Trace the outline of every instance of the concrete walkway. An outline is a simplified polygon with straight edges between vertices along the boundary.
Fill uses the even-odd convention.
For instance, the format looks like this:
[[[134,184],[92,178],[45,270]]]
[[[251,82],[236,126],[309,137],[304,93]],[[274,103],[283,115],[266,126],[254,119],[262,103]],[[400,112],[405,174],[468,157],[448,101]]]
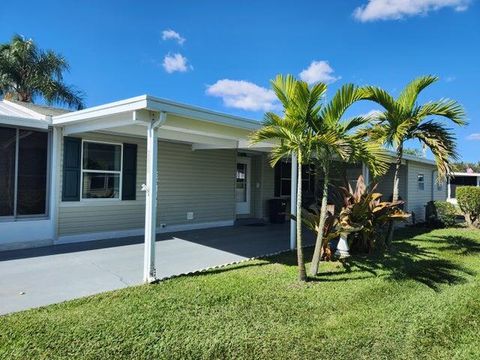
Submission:
[[[143,237],[127,238],[54,246],[33,249],[10,251],[0,253],[0,314],[8,313],[60,302],[142,283],[143,259]],[[289,247],[289,233],[287,225],[268,225],[264,226],[239,226],[191,231],[158,235],[156,255],[157,277],[161,278],[173,275],[182,274],[232,262],[285,250]]]

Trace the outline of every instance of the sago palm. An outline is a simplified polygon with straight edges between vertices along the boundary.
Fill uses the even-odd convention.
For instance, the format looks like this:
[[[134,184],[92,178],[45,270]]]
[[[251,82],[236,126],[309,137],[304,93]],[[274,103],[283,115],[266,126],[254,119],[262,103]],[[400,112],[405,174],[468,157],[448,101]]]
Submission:
[[[356,130],[361,129],[371,120],[369,117],[361,116],[343,120],[345,113],[355,102],[365,99],[366,94],[363,89],[349,83],[340,88],[329,103],[319,111],[311,124],[315,134],[312,140],[312,149],[317,167],[321,168],[324,177],[319,225],[311,267],[311,276],[316,275],[324,246],[323,230],[327,213],[327,209],[329,178],[329,172],[333,161],[338,160],[349,163],[356,163],[363,162],[368,166],[374,177],[384,174],[388,168],[388,155],[379,142],[373,141],[366,141],[365,138],[356,133]]]
[[[393,147],[396,153],[392,200],[397,201],[399,197],[399,174],[404,148],[404,143],[408,140],[417,140],[432,152],[438,169],[438,180],[444,179],[451,171],[453,161],[457,158],[456,147],[456,139],[454,133],[443,123],[432,118],[437,117],[449,120],[460,126],[466,125],[465,112],[462,106],[454,100],[444,99],[418,104],[417,98],[423,90],[438,80],[436,76],[422,76],[410,82],[402,91],[396,99],[386,91],[380,88],[371,86],[365,88],[369,99],[381,105],[385,110],[376,116],[377,123],[367,132],[370,138],[384,142],[388,146]],[[387,246],[392,242],[394,226],[390,222],[387,238]]]
[[[312,153],[312,149],[314,133],[311,124],[320,109],[320,101],[327,88],[325,84],[319,83],[309,87],[307,83],[297,80],[291,75],[284,76],[279,75],[270,83],[283,108],[281,116],[271,111],[266,113],[262,128],[254,132],[251,137],[252,144],[267,140],[273,140],[275,144],[270,154],[272,167],[283,158],[297,157],[298,165],[297,198],[297,219],[296,223],[297,243],[297,258],[300,280],[305,281],[307,277],[305,267],[301,227],[302,183],[302,165],[309,162]]]
[[[65,58],[58,54],[50,50],[46,51],[40,50],[31,39],[27,40],[18,35],[14,35],[10,43],[0,44],[0,95],[7,99],[11,99],[26,102],[32,102],[38,97],[43,97],[48,104],[57,104],[66,105],[73,108],[80,109],[84,106],[81,93],[73,88],[66,85],[63,81],[63,73],[69,70],[69,65]]]

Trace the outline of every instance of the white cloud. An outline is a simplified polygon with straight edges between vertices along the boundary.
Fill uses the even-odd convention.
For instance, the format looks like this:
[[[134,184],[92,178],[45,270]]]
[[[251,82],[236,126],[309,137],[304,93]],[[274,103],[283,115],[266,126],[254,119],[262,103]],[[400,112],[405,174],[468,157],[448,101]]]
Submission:
[[[222,98],[224,105],[228,107],[251,111],[270,111],[278,108],[276,96],[273,91],[250,82],[242,80],[237,80],[223,79],[218,81],[214,84],[208,86],[206,93],[209,95]]]
[[[171,29],[167,29],[167,30],[162,31],[162,39],[165,40],[175,40],[178,44],[183,45],[183,43],[187,40],[183,37],[177,32]]]
[[[374,110],[370,110],[369,112],[362,115],[364,117],[376,117],[382,114],[383,112],[381,110],[375,109]]]
[[[167,54],[164,58],[162,65],[167,73],[180,72],[185,72],[192,69],[194,68],[192,66],[188,64],[188,62],[187,58],[182,55],[178,53],[174,53],[176,54]]]
[[[368,0],[368,3],[356,8],[353,14],[356,19],[362,22],[365,22],[379,20],[396,20],[411,16],[420,15],[425,15],[430,12],[444,8],[452,8],[458,12],[467,10],[471,0]]]
[[[341,78],[333,76],[334,71],[331,67],[327,61],[312,61],[308,68],[301,71],[299,75],[301,79],[309,84],[312,84],[321,81],[321,82],[330,83],[335,82]]]
[[[480,140],[480,133],[473,133],[467,136],[467,140],[476,140],[476,141]]]

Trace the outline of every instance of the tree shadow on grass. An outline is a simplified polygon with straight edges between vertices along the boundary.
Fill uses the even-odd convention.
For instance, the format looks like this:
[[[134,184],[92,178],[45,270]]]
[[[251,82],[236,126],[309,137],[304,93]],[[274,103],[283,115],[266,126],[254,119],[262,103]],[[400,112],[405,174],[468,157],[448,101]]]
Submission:
[[[476,254],[480,253],[480,242],[471,239],[466,237],[449,235],[441,236],[437,235],[423,241],[428,241],[437,243],[443,245],[437,249],[443,251],[455,252],[464,255]]]
[[[347,272],[357,269],[371,274],[377,276],[381,274],[391,280],[399,281],[406,280],[413,280],[421,283],[436,291],[440,291],[440,285],[452,285],[461,284],[467,282],[466,276],[475,275],[475,272],[459,264],[443,258],[439,258],[436,254],[425,248],[409,242],[401,241],[403,242],[396,242],[389,253],[384,255],[364,256],[353,256],[347,259],[343,263],[344,267]]]
[[[381,277],[396,281],[413,280],[423,284],[436,291],[440,291],[442,285],[452,285],[464,283],[468,281],[467,277],[476,273],[457,263],[438,256],[438,252],[443,250],[460,251],[467,253],[480,252],[480,244],[470,239],[458,236],[442,236],[438,235],[420,236],[432,231],[431,229],[411,227],[400,230],[397,234],[397,238],[388,254],[363,255],[355,255],[338,263],[338,268],[330,267],[309,281],[314,282],[337,282],[356,281],[370,278]],[[258,257],[258,261],[254,263],[249,261],[228,266],[203,271],[193,276],[200,276],[215,273],[221,273],[244,268],[259,267],[275,263],[293,267],[297,266],[296,251],[287,251],[272,256]],[[308,247],[304,249],[305,260],[310,260],[313,253],[313,247]],[[425,246],[436,242],[440,246]],[[327,267],[322,263],[321,269]],[[408,241],[404,239],[412,239],[415,241]]]

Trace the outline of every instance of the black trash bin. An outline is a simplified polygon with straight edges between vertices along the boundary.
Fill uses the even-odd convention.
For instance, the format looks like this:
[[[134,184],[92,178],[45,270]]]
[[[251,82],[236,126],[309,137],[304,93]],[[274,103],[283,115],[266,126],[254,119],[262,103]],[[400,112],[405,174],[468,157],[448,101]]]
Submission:
[[[284,199],[271,199],[268,201],[269,207],[269,219],[270,223],[285,223],[285,215],[287,203]]]

